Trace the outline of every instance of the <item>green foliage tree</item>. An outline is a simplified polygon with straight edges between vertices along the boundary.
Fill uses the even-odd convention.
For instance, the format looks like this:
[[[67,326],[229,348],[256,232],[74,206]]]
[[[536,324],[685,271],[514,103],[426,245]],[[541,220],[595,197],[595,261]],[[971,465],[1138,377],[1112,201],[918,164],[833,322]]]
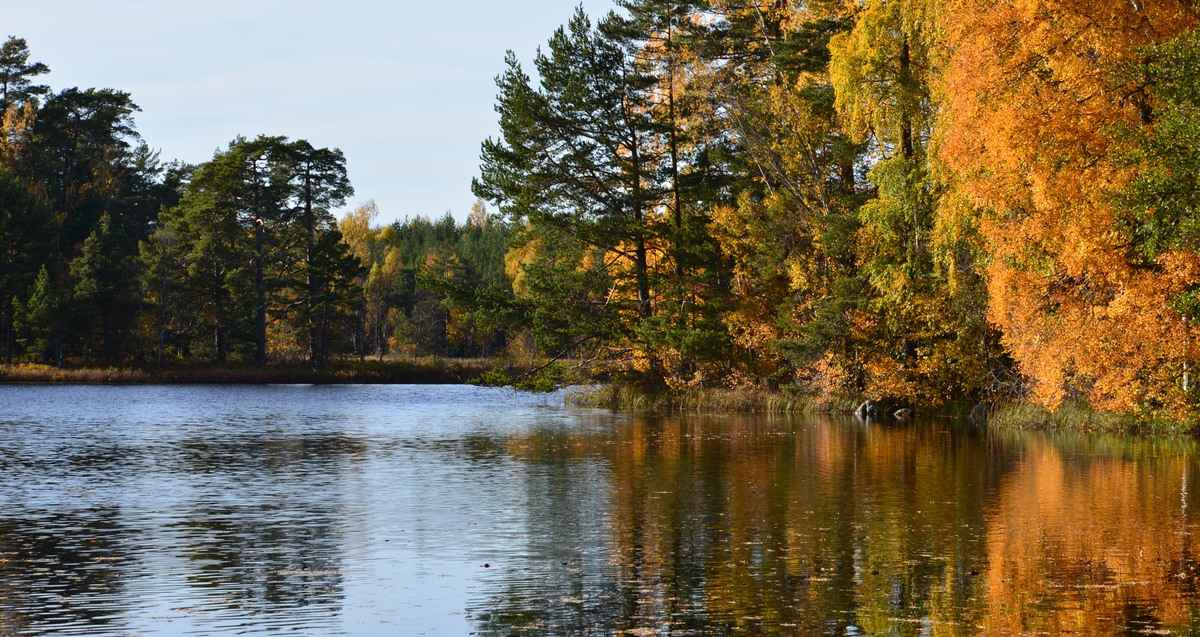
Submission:
[[[160,215],[160,228],[142,250],[144,263],[159,265],[184,260],[188,265],[188,280],[180,288],[194,300],[178,304],[183,311],[195,312],[199,307],[215,343],[214,359],[225,360],[231,351],[230,337],[253,344],[253,358],[260,366],[267,363],[271,329],[301,341],[309,362],[319,367],[329,363],[330,326],[339,322],[345,305],[330,286],[342,285],[357,274],[357,259],[347,253],[330,211],[352,193],[340,151],[314,148],[307,141],[263,136],[250,140],[239,138],[194,171],[180,204]],[[160,335],[165,332],[166,317],[161,317]],[[159,291],[169,284],[159,279]]]
[[[61,366],[65,358],[65,343],[67,326],[65,295],[44,265],[39,271],[29,296],[23,303],[16,298],[12,300],[15,329],[18,342],[28,354],[36,359]]]
[[[210,163],[198,166],[179,204],[160,213],[158,228],[144,251],[165,264],[173,262],[186,264],[186,270],[179,279],[179,292],[187,301],[171,303],[165,295],[159,300],[161,312],[178,312],[194,317],[193,329],[189,329],[189,341],[200,339],[200,332],[209,335],[211,358],[217,361],[227,361],[231,350],[231,335],[237,337],[249,331],[243,307],[246,303],[244,291],[252,285],[247,265],[249,253],[235,200],[224,193],[221,187],[224,176],[219,166]],[[162,279],[168,276],[168,269],[156,273],[161,286],[169,284]],[[164,316],[160,320],[160,331],[168,319]],[[181,316],[176,322],[182,325],[185,321]]]
[[[338,334],[342,335],[359,333],[362,329],[354,323],[357,316],[350,310],[356,305],[355,282],[361,275],[362,266],[358,258],[354,256],[337,228],[331,228],[316,234],[305,263],[304,306],[303,320],[307,329],[309,341],[309,362],[316,367],[328,367]]]
[[[1139,255],[1149,264],[1167,252],[1180,251],[1200,253],[1200,218],[1195,213],[1200,207],[1200,35],[1188,33],[1173,40],[1157,50],[1147,63],[1138,65],[1130,71],[1149,79],[1158,106],[1152,111],[1153,126],[1145,128],[1126,126],[1113,127],[1112,136],[1126,141],[1122,148],[1125,164],[1138,168],[1136,179],[1117,197],[1117,209],[1124,219],[1125,229]]]
[[[73,301],[74,331],[83,341],[83,348],[97,358],[107,361],[118,361],[123,354],[130,351],[130,337],[136,324],[137,298],[136,279],[133,275],[132,262],[124,243],[114,228],[109,215],[103,214],[96,228],[84,242],[79,255],[70,264],[71,277],[74,282]]]
[[[302,295],[300,301],[300,317],[306,325],[310,363],[316,366],[327,366],[329,355],[329,327],[335,315],[345,303],[336,303],[330,285],[352,279],[359,266],[346,251],[330,209],[341,205],[354,193],[346,172],[344,155],[337,149],[317,149],[303,139],[289,144],[293,192],[291,196],[303,241]]]
[[[45,209],[26,183],[22,180],[7,166],[0,164],[0,299],[24,298],[31,283],[36,277],[41,265],[47,262],[56,249],[51,243],[52,234]],[[13,307],[9,302],[0,307],[0,333],[3,337],[4,360],[11,360],[15,352],[15,340]]]
[[[193,312],[179,311],[184,298],[182,290],[188,277],[188,256],[181,247],[182,233],[180,219],[164,213],[162,223],[148,239],[139,243],[140,284],[147,311],[152,313],[153,319],[147,329],[153,334],[156,363],[161,366],[166,360],[168,344],[173,345],[180,357],[190,352],[189,344],[182,340],[189,332],[187,317],[194,316]]]
[[[140,139],[134,127],[132,116],[138,109],[127,93],[108,89],[79,89],[71,88],[50,96],[38,113],[31,144],[35,160],[34,173],[24,176],[37,181],[46,194],[57,228],[56,235],[60,252],[69,259],[74,257],[83,240],[89,236],[104,212],[117,211],[130,176],[133,150]],[[115,225],[124,226],[124,218],[113,218]]]

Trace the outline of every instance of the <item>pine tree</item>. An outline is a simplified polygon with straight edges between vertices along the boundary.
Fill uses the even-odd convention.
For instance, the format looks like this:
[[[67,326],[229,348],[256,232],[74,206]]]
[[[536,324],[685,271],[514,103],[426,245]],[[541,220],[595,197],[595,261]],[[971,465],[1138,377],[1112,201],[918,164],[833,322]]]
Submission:
[[[103,214],[116,212],[129,184],[134,150],[140,142],[132,117],[138,109],[128,94],[121,91],[71,88],[50,96],[38,113],[30,145],[35,160],[28,178],[36,181],[45,193],[57,224],[56,237],[60,252],[68,259],[73,258],[84,239],[90,234]],[[119,227],[125,226],[124,219],[115,216],[112,221]]]
[[[540,245],[568,236],[582,244],[581,249],[570,248],[558,255],[575,254],[582,260],[573,267],[592,270],[598,279],[612,279],[612,290],[589,289],[580,297],[588,311],[610,313],[629,337],[635,336],[637,325],[654,315],[653,285],[656,274],[652,266],[663,243],[655,217],[663,210],[661,172],[664,150],[653,115],[650,90],[655,81],[629,55],[621,21],[611,15],[594,27],[580,9],[569,24],[557,30],[548,45],[548,53],[539,53],[535,60],[541,82],[535,90],[511,52],[507,59],[508,70],[498,78],[501,139],[484,142],[480,179],[473,184],[476,194],[497,204],[513,227],[529,226]],[[659,374],[657,359],[644,340],[636,345],[651,377]],[[567,265],[554,258],[557,273]]]
[[[341,205],[354,193],[346,172],[344,155],[337,149],[317,149],[303,139],[289,144],[293,176],[293,198],[303,242],[303,280],[299,282],[301,298],[300,316],[306,327],[310,364],[323,367],[328,361],[328,328],[332,319],[328,312],[342,309],[337,303],[332,303],[328,286],[332,280],[342,282],[352,279],[357,268],[348,259],[330,209]]]
[[[40,265],[49,262],[57,248],[51,244],[52,235],[46,210],[27,184],[6,166],[0,164],[0,299],[11,299],[25,295],[31,282],[35,280]],[[11,303],[0,304],[0,335],[3,339],[2,349],[5,360],[11,360],[16,344]]]
[[[51,70],[43,63],[29,61],[30,53],[25,39],[9,36],[0,48],[0,116],[7,112],[10,107],[22,105],[32,99],[46,94],[49,90],[49,86],[33,84],[33,78],[47,73]]]
[[[175,312],[176,323],[188,322],[185,313],[194,317],[187,341],[203,341],[207,335],[212,359],[223,362],[227,360],[236,341],[252,329],[248,324],[246,290],[253,284],[247,264],[250,258],[247,236],[241,223],[237,199],[225,190],[226,175],[217,161],[223,155],[219,152],[216,159],[197,168],[179,204],[160,213],[159,227],[150,240],[160,246],[156,251],[164,251],[163,258],[183,262],[187,269],[179,277],[178,290],[187,296],[186,302],[168,304],[159,311]],[[181,256],[172,257],[171,252],[178,250]]]

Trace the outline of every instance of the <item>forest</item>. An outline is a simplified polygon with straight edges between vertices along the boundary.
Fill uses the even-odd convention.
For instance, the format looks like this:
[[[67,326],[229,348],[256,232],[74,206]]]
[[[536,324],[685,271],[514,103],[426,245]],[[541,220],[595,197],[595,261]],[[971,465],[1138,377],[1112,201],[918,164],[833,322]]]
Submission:
[[[465,222],[420,217],[380,227],[370,202],[335,219],[354,194],[341,152],[284,137],[237,138],[200,166],[163,161],[135,131],[133,97],[116,89],[50,90],[24,39],[9,37],[0,51],[0,301],[3,359],[61,365],[273,364],[302,362],[313,367],[420,356],[486,358],[528,370],[552,364],[581,378],[607,378],[668,390],[764,388],[829,400],[860,395],[930,408],[968,401],[1019,399],[1055,409],[1066,402],[1114,412],[1186,419],[1200,400],[1192,377],[1200,325],[1200,10],[1188,1],[974,0],[618,0],[616,12],[592,18],[580,9],[526,62],[510,52],[497,79],[498,133],[482,143],[479,174],[471,186],[479,201]]]

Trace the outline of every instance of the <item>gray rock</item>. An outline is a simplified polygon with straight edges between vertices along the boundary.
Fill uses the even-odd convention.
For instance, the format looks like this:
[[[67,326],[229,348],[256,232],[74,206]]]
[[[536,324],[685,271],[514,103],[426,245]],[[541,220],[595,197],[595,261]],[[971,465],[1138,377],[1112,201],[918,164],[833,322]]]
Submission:
[[[862,420],[871,420],[877,418],[880,411],[880,406],[876,401],[868,400],[862,403],[854,412],[855,416]]]
[[[908,408],[902,408],[895,411],[893,415],[896,419],[901,420],[906,420],[912,417],[913,413],[913,410]]]

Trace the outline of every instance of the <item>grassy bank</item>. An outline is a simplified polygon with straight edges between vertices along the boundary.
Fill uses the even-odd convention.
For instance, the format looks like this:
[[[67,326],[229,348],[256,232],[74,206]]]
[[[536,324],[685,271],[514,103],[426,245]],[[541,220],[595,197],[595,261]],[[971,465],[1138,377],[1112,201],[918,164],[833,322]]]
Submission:
[[[0,383],[9,384],[312,384],[462,384],[478,377],[492,367],[484,361],[462,361],[438,359],[422,359],[413,361],[398,361],[343,364],[323,369],[314,369],[300,365],[244,366],[190,366],[72,367],[58,367],[30,364],[0,365]]]

